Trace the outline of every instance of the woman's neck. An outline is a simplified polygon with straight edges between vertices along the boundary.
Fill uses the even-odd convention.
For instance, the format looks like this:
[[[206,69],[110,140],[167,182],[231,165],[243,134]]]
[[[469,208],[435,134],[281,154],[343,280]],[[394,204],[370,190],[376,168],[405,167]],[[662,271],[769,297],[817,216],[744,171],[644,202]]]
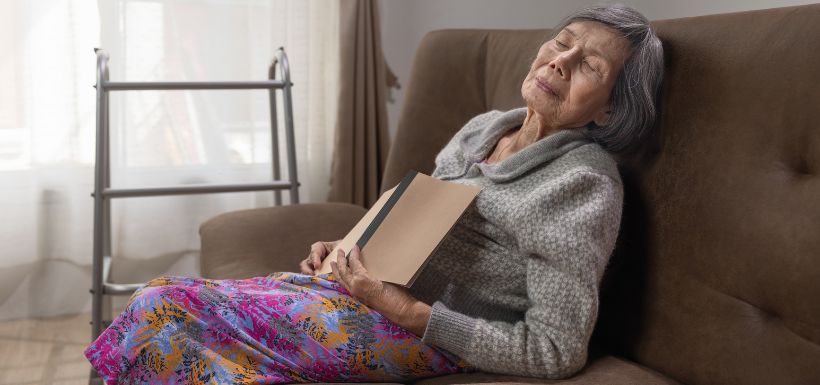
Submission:
[[[535,112],[530,108],[528,108],[526,117],[520,128],[513,139],[514,143],[512,146],[513,153],[528,146],[553,133],[559,131],[559,129],[549,126],[544,118]]]
[[[521,126],[504,135],[496,144],[495,148],[486,159],[486,162],[491,164],[500,162],[541,139],[555,132],[559,131],[559,129],[553,128],[546,124],[546,120],[532,110],[528,108],[526,117]]]

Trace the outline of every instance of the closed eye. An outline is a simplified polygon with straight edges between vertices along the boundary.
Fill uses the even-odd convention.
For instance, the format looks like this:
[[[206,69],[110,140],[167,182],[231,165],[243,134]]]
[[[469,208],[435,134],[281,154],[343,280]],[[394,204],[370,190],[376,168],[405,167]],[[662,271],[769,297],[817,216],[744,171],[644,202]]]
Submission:
[[[601,74],[599,70],[595,67],[587,60],[584,60],[584,64],[591,70],[595,72],[600,76]]]

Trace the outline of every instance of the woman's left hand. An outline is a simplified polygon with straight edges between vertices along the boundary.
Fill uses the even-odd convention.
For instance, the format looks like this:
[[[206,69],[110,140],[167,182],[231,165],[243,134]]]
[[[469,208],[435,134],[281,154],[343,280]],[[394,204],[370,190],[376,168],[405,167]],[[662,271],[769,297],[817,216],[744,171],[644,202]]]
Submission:
[[[420,336],[424,333],[430,316],[431,308],[411,295],[408,290],[400,286],[379,280],[369,273],[363,266],[358,246],[354,246],[348,259],[342,250],[338,250],[337,261],[331,263],[332,274],[350,293],[353,297],[377,311],[392,321],[401,326]]]

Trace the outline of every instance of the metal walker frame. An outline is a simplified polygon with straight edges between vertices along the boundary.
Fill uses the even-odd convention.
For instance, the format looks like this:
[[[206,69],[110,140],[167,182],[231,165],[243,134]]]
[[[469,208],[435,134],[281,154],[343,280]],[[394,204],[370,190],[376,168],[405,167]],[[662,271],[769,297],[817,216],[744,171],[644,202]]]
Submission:
[[[283,47],[277,50],[268,72],[268,80],[260,81],[184,82],[110,82],[108,67],[108,54],[103,49],[94,49],[97,57],[96,90],[96,138],[94,198],[93,239],[92,297],[92,342],[102,333],[103,323],[110,323],[110,320],[103,320],[103,296],[130,295],[145,283],[123,284],[108,282],[111,265],[111,199],[119,198],[255,191],[273,190],[275,205],[281,205],[281,190],[289,190],[291,203],[299,203],[294,134],[290,73],[289,63]],[[273,178],[270,182],[237,184],[204,184],[185,186],[115,189],[110,187],[109,93],[113,91],[152,90],[237,90],[241,89],[267,89],[269,93]],[[280,180],[281,171],[276,106],[276,90],[282,91],[289,180]],[[89,384],[101,381],[96,372],[92,369]],[[282,79],[276,81],[277,64]]]

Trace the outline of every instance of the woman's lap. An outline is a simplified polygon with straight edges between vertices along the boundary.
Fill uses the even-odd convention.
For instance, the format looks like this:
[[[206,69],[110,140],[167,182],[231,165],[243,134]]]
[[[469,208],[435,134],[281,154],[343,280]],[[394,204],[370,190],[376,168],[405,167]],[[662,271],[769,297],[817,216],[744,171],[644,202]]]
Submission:
[[[325,276],[318,277],[292,273],[275,273],[268,276],[241,280],[211,280],[177,277],[164,277],[153,280],[133,295],[126,309],[84,353],[103,379],[120,383],[210,383],[356,382],[397,381],[457,372],[466,366],[457,358],[423,343],[419,338],[353,299],[341,285]]]

